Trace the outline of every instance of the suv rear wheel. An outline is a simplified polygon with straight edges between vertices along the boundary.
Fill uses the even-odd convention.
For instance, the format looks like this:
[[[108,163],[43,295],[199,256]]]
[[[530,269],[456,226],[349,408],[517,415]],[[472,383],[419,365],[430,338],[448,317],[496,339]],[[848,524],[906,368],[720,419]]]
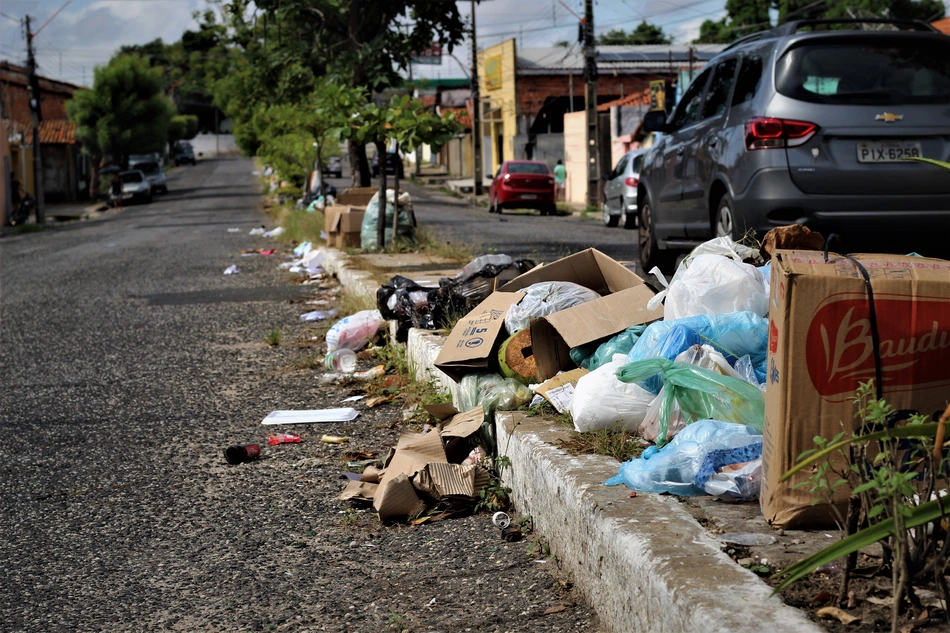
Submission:
[[[736,240],[736,226],[732,200],[728,193],[724,193],[719,202],[714,220],[713,231],[716,237],[728,237],[733,240]]]
[[[675,261],[675,253],[659,249],[653,225],[653,210],[650,200],[645,197],[639,207],[639,259],[644,271],[648,273],[655,265],[663,270],[670,269]]]
[[[621,216],[611,215],[608,204],[605,200],[602,204],[603,222],[605,226],[610,227],[616,227],[618,224]]]

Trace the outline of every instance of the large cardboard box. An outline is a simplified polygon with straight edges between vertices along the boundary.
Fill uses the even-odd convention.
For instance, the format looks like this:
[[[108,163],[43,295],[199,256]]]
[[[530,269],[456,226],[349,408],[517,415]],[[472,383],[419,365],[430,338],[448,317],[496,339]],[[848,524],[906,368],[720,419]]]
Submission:
[[[349,188],[344,190],[337,195],[335,199],[337,205],[366,207],[374,195],[379,191],[378,187],[364,187],[360,188]]]
[[[803,451],[815,448],[813,437],[833,438],[839,431],[855,429],[853,397],[859,383],[875,379],[875,369],[868,294],[863,277],[857,266],[847,258],[832,254],[826,263],[821,252],[782,250],[773,255],[770,304],[769,343],[761,506],[765,518],[773,525],[814,528],[832,523],[832,513],[827,505],[812,506],[813,497],[805,487],[794,489],[807,473],[780,484],[779,480]],[[884,398],[897,409],[914,409],[928,415],[945,408],[950,396],[950,262],[923,258],[872,254],[855,256],[870,276],[879,337]],[[843,490],[838,501],[846,501],[847,493]]]
[[[339,248],[360,247],[360,232],[365,212],[365,208],[346,205],[331,205],[325,208],[325,229],[328,245]]]
[[[531,325],[532,347],[540,381],[552,378],[559,370],[573,366],[569,354],[571,348],[613,335],[628,327],[660,319],[663,315],[662,307],[653,312],[645,307],[654,294],[641,278],[619,263],[595,249],[588,249],[544,266],[537,267],[507,283],[478,306],[456,325],[435,361],[437,367],[454,378],[475,371],[494,371],[495,354],[504,328],[504,317],[509,307],[521,300],[522,290],[533,284],[546,281],[568,281],[587,287],[601,294],[600,298],[533,321]]]

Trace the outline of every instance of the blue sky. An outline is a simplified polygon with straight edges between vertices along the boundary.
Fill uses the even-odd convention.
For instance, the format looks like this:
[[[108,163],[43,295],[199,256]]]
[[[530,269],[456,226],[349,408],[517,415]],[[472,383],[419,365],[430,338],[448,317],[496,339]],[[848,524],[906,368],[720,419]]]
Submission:
[[[169,42],[179,39],[183,31],[196,26],[191,14],[206,7],[205,0],[74,0],[39,33],[36,39],[37,58],[42,74],[79,84],[91,82],[93,67],[106,62],[119,45],[145,43],[159,36]],[[577,19],[572,13],[583,15],[583,0],[484,0],[477,8],[478,46],[482,48],[513,37],[521,47],[549,46],[559,40],[575,41],[577,32]],[[631,29],[644,19],[661,26],[679,43],[687,43],[697,36],[700,24],[706,19],[718,19],[724,15],[725,0],[595,0],[594,21],[597,33],[615,28]],[[65,0],[0,0],[0,58],[20,63],[26,57],[22,29],[16,21],[29,11],[36,30],[64,4]],[[464,77],[465,73],[456,61],[446,57],[441,66],[413,66],[416,77]],[[468,65],[471,55],[470,43],[466,42],[454,50],[456,57]],[[458,3],[463,14],[468,17],[470,2]]]

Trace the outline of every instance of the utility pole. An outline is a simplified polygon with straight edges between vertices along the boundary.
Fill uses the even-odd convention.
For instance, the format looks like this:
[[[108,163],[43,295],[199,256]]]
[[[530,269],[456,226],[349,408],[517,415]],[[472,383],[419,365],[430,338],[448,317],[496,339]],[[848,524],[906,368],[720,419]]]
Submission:
[[[36,72],[36,65],[33,46],[33,35],[31,30],[30,17],[28,14],[25,18],[25,27],[27,47],[29,82],[28,90],[30,98],[30,105],[33,133],[33,156],[34,186],[36,202],[36,224],[45,224],[45,198],[44,194],[42,161],[40,143],[39,124],[41,120],[41,100],[39,81]]]
[[[593,0],[585,0],[584,37],[585,66],[584,73],[586,87],[585,98],[587,129],[587,155],[588,165],[587,202],[589,206],[599,207],[600,177],[598,143],[597,92],[597,75],[596,54],[594,38],[593,11]]]
[[[472,88],[473,114],[472,118],[473,150],[474,195],[478,196],[483,194],[483,186],[482,144],[480,94],[478,70],[475,4],[475,0],[471,0],[471,9],[472,51]]]

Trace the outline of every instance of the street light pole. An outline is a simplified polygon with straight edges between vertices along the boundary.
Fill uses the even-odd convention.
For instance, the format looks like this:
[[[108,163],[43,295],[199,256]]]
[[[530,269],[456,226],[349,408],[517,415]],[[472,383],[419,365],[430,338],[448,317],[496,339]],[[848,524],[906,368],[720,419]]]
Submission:
[[[43,178],[42,155],[41,156],[39,125],[41,118],[41,100],[39,80],[36,74],[36,65],[33,44],[33,35],[31,31],[30,17],[28,14],[25,18],[25,26],[27,47],[29,83],[28,90],[30,98],[30,106],[33,131],[33,175],[36,204],[35,218],[38,225],[45,223],[45,200]]]
[[[587,133],[587,171],[588,175],[587,196],[587,202],[589,206],[597,207],[599,203],[600,171],[599,167],[597,103],[597,75],[596,54],[594,38],[593,11],[593,0],[585,0],[584,38],[585,66],[584,70],[586,87],[585,98]]]
[[[475,0],[471,0],[471,9],[472,51],[472,89],[473,113],[472,117],[474,193],[477,197],[483,194],[483,186],[482,144],[480,94],[478,68],[476,31]]]

